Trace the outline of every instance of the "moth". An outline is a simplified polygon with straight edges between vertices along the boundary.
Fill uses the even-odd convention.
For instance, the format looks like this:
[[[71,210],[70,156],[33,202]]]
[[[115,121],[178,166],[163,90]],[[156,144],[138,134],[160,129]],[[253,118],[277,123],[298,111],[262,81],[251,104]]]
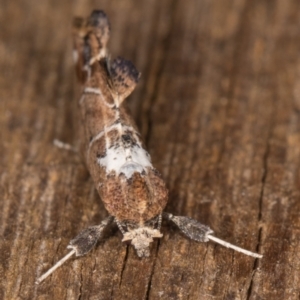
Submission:
[[[262,255],[251,252],[228,243],[213,236],[213,231],[208,227],[191,218],[183,216],[177,216],[164,212],[168,199],[168,191],[160,174],[152,165],[150,156],[144,147],[135,123],[123,103],[127,97],[131,94],[139,80],[140,74],[131,62],[122,58],[118,58],[111,61],[106,47],[110,36],[110,25],[106,14],[100,10],[94,10],[88,18],[75,18],[73,26],[74,48],[74,58],[77,75],[82,87],[82,95],[79,101],[79,107],[81,118],[82,142],[81,149],[88,169],[109,216],[98,225],[89,227],[69,242],[68,248],[72,250],[44,274],[37,279],[36,284],[41,282],[73,255],[82,256],[89,252],[103,236],[105,229],[116,223],[123,236],[122,242],[129,241],[140,258],[150,256],[149,246],[153,239],[162,237],[161,228],[162,218],[172,222],[190,239],[201,242],[214,241],[224,246],[259,259]]]

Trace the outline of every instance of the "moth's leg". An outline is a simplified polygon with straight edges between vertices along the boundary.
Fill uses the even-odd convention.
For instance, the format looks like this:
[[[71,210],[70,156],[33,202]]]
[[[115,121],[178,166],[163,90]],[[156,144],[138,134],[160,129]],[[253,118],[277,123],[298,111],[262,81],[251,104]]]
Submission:
[[[76,256],[82,256],[86,254],[91,250],[93,249],[96,244],[103,236],[103,234],[105,230],[112,222],[114,218],[111,216],[109,216],[100,223],[100,225],[92,226],[87,228],[78,234],[75,238],[71,240],[67,248],[75,251]]]
[[[119,229],[123,235],[124,236],[126,232],[125,231],[122,225],[119,220],[115,219],[115,223],[116,223]]]
[[[207,242],[211,240],[226,247],[242,253],[246,255],[251,256],[257,258],[262,258],[262,255],[252,252],[236,246],[220,239],[214,236],[213,237],[213,232],[208,226],[204,225],[197,221],[191,218],[183,216],[175,216],[169,213],[163,213],[164,218],[171,221],[176,224],[181,231],[187,236],[191,239],[201,242]]]
[[[158,222],[157,229],[160,230],[161,229],[162,219],[162,215],[161,213],[158,217]]]
[[[62,149],[74,152],[74,153],[78,153],[79,152],[78,149],[70,144],[65,143],[57,139],[54,139],[53,142],[54,145],[59,148]]]
[[[95,247],[96,243],[102,238],[105,230],[110,225],[111,225],[114,218],[110,216],[103,220],[100,225],[88,227],[77,235],[74,239],[72,239],[67,247],[67,248],[72,250],[45,273],[36,280],[36,284],[40,283],[50,275],[65,262],[72,256],[75,254],[77,256],[82,256],[86,254]]]
[[[208,226],[204,225],[197,221],[191,218],[183,216],[175,216],[169,213],[164,212],[163,215],[164,218],[171,221],[176,224],[181,231],[187,236],[191,239],[194,240],[201,242],[208,242],[209,240],[209,236],[214,232]]]

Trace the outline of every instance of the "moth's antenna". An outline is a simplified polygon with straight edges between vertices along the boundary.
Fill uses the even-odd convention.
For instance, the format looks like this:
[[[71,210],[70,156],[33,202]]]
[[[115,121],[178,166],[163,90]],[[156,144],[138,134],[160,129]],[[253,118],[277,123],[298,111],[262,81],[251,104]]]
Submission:
[[[218,238],[209,234],[207,236],[208,239],[213,241],[225,247],[232,249],[236,251],[252,257],[257,258],[262,258],[263,256],[263,255],[256,253],[250,251],[234,245]]]
[[[46,272],[41,276],[37,279],[35,283],[38,284],[39,284],[43,281],[50,275],[58,268],[66,262],[70,257],[76,253],[76,250],[74,249],[71,251],[60,260]]]

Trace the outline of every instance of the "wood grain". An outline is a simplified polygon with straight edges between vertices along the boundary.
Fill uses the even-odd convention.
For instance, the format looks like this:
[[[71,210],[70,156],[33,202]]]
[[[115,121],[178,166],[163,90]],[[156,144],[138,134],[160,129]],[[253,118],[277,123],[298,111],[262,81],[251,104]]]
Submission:
[[[186,0],[63,1],[3,0],[0,12],[0,126],[1,130],[0,157],[0,279],[0,299],[256,299],[299,299],[300,295],[300,78],[300,2],[296,0],[224,0]],[[65,254],[68,241],[87,226],[99,223],[107,215],[81,159],[74,154],[55,148],[51,142],[56,138],[77,145],[77,101],[79,96],[72,62],[71,21],[74,15],[87,15],[94,7],[106,10],[112,25],[110,47],[113,57],[120,55],[133,61],[142,74],[142,80],[130,100],[130,106],[152,156],[154,165],[162,172],[171,194],[167,210],[174,214],[190,216],[210,226],[218,237],[264,255],[259,261],[211,243],[203,244],[188,240],[169,224],[163,224],[164,237],[152,246],[150,258],[139,259],[132,248],[121,243],[121,233],[115,233],[84,258],[71,260],[38,287],[34,283],[37,277]]]

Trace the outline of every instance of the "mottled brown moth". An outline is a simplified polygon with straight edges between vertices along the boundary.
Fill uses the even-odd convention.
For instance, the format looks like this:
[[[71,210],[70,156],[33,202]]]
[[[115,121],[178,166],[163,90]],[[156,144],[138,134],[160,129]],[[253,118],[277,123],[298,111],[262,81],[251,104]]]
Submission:
[[[132,63],[122,58],[118,58],[111,61],[106,48],[110,33],[110,26],[106,14],[100,10],[94,10],[87,19],[75,18],[73,27],[74,45],[74,57],[77,75],[83,87],[82,95],[79,101],[79,107],[81,116],[82,138],[81,151],[96,188],[110,216],[103,220],[100,225],[90,227],[84,230],[69,243],[68,248],[72,250],[44,274],[37,279],[36,284],[41,282],[73,255],[82,256],[88,253],[102,237],[105,229],[115,223],[123,235],[122,241],[130,241],[139,257],[146,257],[150,255],[149,246],[153,239],[162,237],[161,228],[162,218],[175,223],[182,232],[191,239],[200,242],[206,242],[212,240],[224,246],[256,258],[261,258],[262,255],[251,252],[228,243],[213,236],[213,231],[208,227],[188,217],[182,216],[174,216],[169,213],[163,212],[168,200],[168,191],[160,174],[152,165],[150,156],[144,148],[137,128],[127,110],[122,104],[135,88],[140,75]],[[64,146],[56,142],[60,147]],[[66,145],[66,149],[72,149]]]

